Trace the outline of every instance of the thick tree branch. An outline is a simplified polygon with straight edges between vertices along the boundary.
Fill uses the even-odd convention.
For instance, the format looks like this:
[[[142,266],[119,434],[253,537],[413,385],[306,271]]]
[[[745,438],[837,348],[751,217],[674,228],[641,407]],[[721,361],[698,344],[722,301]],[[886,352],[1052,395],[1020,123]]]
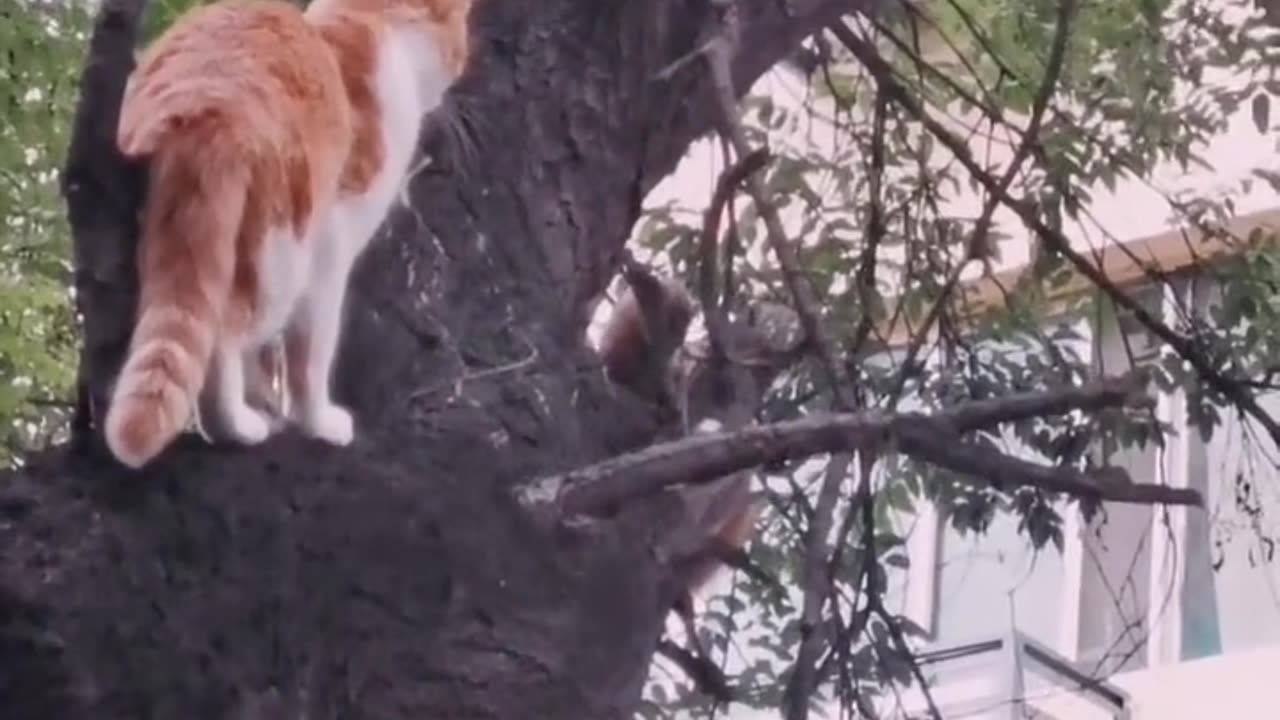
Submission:
[[[134,48],[147,0],[105,0],[97,16],[79,86],[80,94],[61,183],[73,236],[75,301],[82,324],[83,345],[77,367],[77,406],[73,426],[75,446],[84,449],[92,445],[92,429],[106,408],[107,391],[128,341],[134,312],[137,206],[140,201],[144,176],[141,168],[125,159],[115,148],[116,128],[125,82],[134,65]]]
[[[333,719],[358,711],[381,718],[452,717],[627,718],[638,697],[665,619],[665,573],[644,542],[660,520],[638,516],[639,533],[601,523],[595,542],[574,544],[531,522],[499,492],[529,475],[614,454],[622,426],[636,419],[586,372],[583,310],[608,281],[643,198],[719,114],[705,71],[655,82],[656,71],[695,42],[698,3],[670,0],[636,4],[549,0],[539,3],[476,2],[473,18],[475,52],[466,74],[422,136],[425,157],[405,183],[406,206],[393,212],[353,275],[334,393],[358,416],[358,442],[338,451],[287,433],[253,449],[214,448],[188,437],[142,472],[123,479],[107,464],[53,448],[2,479],[2,494],[23,498],[0,524],[0,665],[21,683],[0,682],[5,718],[174,717],[197,707],[209,717],[245,717],[265,687],[278,694],[289,715]],[[105,398],[133,326],[138,211],[146,173],[121,161],[113,144],[120,97],[132,60],[142,0],[104,0],[91,44],[66,174],[66,194],[76,243],[77,297],[85,316],[82,383],[89,398]],[[743,42],[732,58],[733,92],[740,93],[804,37],[859,2],[738,0]],[[456,393],[411,393],[461,375],[468,366],[522,369],[474,376]]]
[[[957,472],[986,479],[1005,488],[1025,486],[1081,497],[1121,502],[1199,505],[1202,499],[1196,491],[1157,485],[1115,483],[1063,467],[1047,467],[1010,457],[985,447],[958,442],[962,433],[1024,418],[1119,406],[1134,400],[1132,379],[1113,379],[1055,391],[1017,394],[1004,399],[968,403],[930,415],[907,413],[888,415],[873,413],[815,415],[799,420],[754,427],[733,433],[711,433],[665,443],[533,483],[531,490],[534,497],[555,497],[565,514],[587,514],[676,485],[705,482],[758,465],[826,453],[852,452],[873,448],[895,446],[905,454]]]

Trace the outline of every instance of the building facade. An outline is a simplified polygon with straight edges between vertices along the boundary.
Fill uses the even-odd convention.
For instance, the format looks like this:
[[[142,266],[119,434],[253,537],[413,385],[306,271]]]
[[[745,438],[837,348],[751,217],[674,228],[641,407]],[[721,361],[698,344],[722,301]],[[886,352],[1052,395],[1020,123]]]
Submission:
[[[901,526],[909,538],[911,563],[895,588],[895,606],[930,634],[919,648],[925,656],[1014,636],[1024,637],[1070,665],[1075,674],[1036,671],[1026,659],[1016,666],[998,651],[968,662],[936,663],[930,668],[935,702],[955,708],[946,718],[1076,717],[1198,718],[1227,711],[1232,718],[1276,718],[1274,674],[1280,662],[1280,462],[1274,443],[1258,425],[1227,411],[1209,438],[1189,423],[1184,392],[1153,389],[1157,415],[1172,431],[1164,444],[1101,453],[1128,470],[1135,481],[1194,488],[1206,499],[1205,509],[1111,504],[1087,526],[1075,510],[1063,507],[1065,547],[1034,550],[1012,515],[998,513],[986,535],[962,535],[945,524],[926,502]],[[1173,271],[1172,281],[1158,286],[1133,277],[1125,288],[1175,328],[1188,313],[1208,313],[1222,289],[1209,260],[1188,262],[1182,249],[1196,247],[1179,231],[1127,243],[1127,249]],[[1090,317],[1046,318],[1046,328],[1070,322],[1099,375],[1124,372],[1132,363],[1157,362],[1160,345],[1132,319],[1103,311]],[[1128,696],[1118,707],[1080,704],[1096,680]],[[1242,217],[1240,221],[1280,230],[1280,211]],[[1259,394],[1260,405],[1280,418],[1280,391]]]

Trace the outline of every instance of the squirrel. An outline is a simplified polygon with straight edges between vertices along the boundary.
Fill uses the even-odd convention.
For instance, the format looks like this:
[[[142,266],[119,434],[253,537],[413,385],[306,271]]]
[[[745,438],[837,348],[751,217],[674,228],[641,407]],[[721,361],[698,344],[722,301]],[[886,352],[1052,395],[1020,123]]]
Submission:
[[[695,533],[688,546],[671,558],[675,593],[670,609],[682,625],[688,649],[682,650],[672,642],[677,661],[709,692],[725,701],[733,698],[727,680],[697,632],[696,622],[695,597],[725,565],[740,569],[759,579],[763,574],[749,559],[744,547],[754,533],[756,521],[764,505],[763,494],[750,492],[750,474],[738,473],[701,485],[679,489],[685,504],[686,512],[695,517]],[[772,585],[777,583],[764,575],[763,579]]]
[[[694,598],[724,566],[739,568],[757,578],[760,572],[747,557],[745,546],[754,533],[756,522],[764,504],[762,493],[751,493],[749,474],[739,473],[713,482],[706,486],[686,489],[686,499],[691,507],[698,504],[698,495],[712,496],[702,514],[701,528],[704,532],[699,544],[686,555],[675,558],[677,590],[671,609],[682,623],[687,639],[699,657],[709,660],[710,656],[696,632]]]
[[[609,380],[656,404],[668,407],[674,407],[672,361],[675,352],[683,345],[686,332],[695,312],[695,304],[689,292],[675,279],[657,276],[636,262],[627,262],[623,271],[627,286],[611,313],[602,334],[598,352]]]
[[[751,475],[747,472],[740,472],[703,484],[678,489],[693,530],[672,547],[676,596],[671,608],[684,626],[686,636],[698,655],[704,659],[709,657],[696,632],[694,598],[724,566],[735,567],[771,584],[772,580],[762,575],[746,556],[745,547],[754,533],[757,520],[764,506],[764,494],[751,491]],[[694,430],[695,434],[718,431],[723,426],[718,420],[704,419]]]
[[[665,409],[688,413],[686,398],[678,396],[686,381],[674,361],[697,307],[692,295],[675,279],[658,276],[630,258],[624,260],[623,273],[627,286],[607,320],[598,349],[608,380]],[[761,494],[751,492],[749,473],[738,473],[703,484],[673,489],[681,498],[690,522],[688,534],[672,542],[676,597],[672,609],[683,622],[687,636],[701,657],[708,657],[694,630],[694,597],[725,564],[750,569],[743,549],[752,535],[763,503]],[[692,430],[696,433],[715,432],[724,424],[708,417]]]
[[[692,296],[676,279],[657,275],[629,258],[624,263],[623,274],[628,286],[612,310],[602,334],[598,351],[609,379],[645,399],[669,407],[683,403],[672,397],[677,381],[673,367],[673,357],[681,345],[697,307]],[[703,485],[685,488],[681,490],[699,533],[681,555],[678,572],[685,595],[691,595],[703,587],[726,561],[740,553],[751,535],[761,506],[760,497],[750,492],[749,476],[740,473]],[[713,432],[722,426],[721,422],[708,418],[698,424],[694,432]],[[683,597],[677,606],[692,607]]]
[[[755,523],[763,507],[763,495],[750,491],[749,474],[739,473],[697,488],[690,488],[686,494],[691,507],[703,499],[698,495],[712,496],[702,514],[701,525],[705,533],[694,551],[680,558],[678,563],[680,580],[687,595],[692,596],[705,587],[723,565],[739,566],[746,563],[744,547],[754,533]]]

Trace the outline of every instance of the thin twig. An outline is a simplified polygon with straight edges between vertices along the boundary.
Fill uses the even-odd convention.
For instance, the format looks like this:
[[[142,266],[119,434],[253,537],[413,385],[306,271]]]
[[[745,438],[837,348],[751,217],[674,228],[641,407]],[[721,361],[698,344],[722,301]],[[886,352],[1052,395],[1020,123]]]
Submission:
[[[895,409],[904,392],[907,381],[914,373],[917,359],[931,329],[941,315],[946,303],[961,279],[963,271],[967,266],[970,258],[966,257],[949,272],[939,293],[930,307],[922,323],[914,329],[909,338],[908,345],[899,370],[895,375],[893,383],[889,390],[885,404],[886,409],[890,411]]]
[[[964,52],[957,46],[948,33],[916,8],[912,2],[902,3],[915,18],[929,23],[933,30],[945,43],[974,81],[983,96],[981,99],[971,93],[948,73],[941,70],[923,58],[918,47],[913,48],[895,34],[887,26],[873,18],[869,18],[870,24],[916,67],[918,80],[923,87],[926,72],[944,84],[946,88],[993,122],[1003,122],[1003,114],[1000,107],[991,97],[991,92],[982,81],[981,74]]]
[[[803,614],[801,624],[802,640],[792,674],[786,687],[785,706],[788,719],[797,720],[806,717],[808,698],[826,674],[825,663],[820,668],[818,655],[825,639],[818,624],[821,614],[822,600],[833,585],[835,572],[855,513],[847,512],[836,537],[834,549],[828,552],[826,545],[839,487],[852,459],[847,454],[832,457],[828,471],[838,470],[838,479],[830,476],[821,488],[818,503],[820,509],[824,507],[824,500],[829,500],[829,512],[819,512],[817,517],[827,521],[821,526],[812,526],[806,543]],[[848,355],[857,356],[874,327],[874,313],[878,251],[886,231],[883,206],[882,189],[885,167],[885,127],[887,99],[878,91],[874,107],[869,180],[870,209],[867,230],[856,276],[860,307],[859,323],[854,332]],[[857,494],[869,493],[868,481],[864,477]],[[841,640],[833,638],[833,647]]]
[[[919,686],[931,717],[935,720],[942,720],[942,716],[936,704],[926,678],[909,645],[906,640],[901,628],[893,616],[884,605],[878,596],[873,599],[870,610],[884,622],[897,652],[905,659],[916,682]]]
[[[925,677],[895,618],[888,612],[883,603],[884,588],[877,581],[876,573],[865,572],[867,587],[867,612],[863,618],[864,623],[873,612],[885,623],[896,650],[904,658],[919,686],[931,716],[935,720],[942,720],[942,716],[935,702]],[[865,567],[870,568],[876,561],[877,556],[875,538],[876,527],[873,496],[870,490],[872,473],[875,463],[875,457],[864,454],[862,466],[864,486],[868,489],[861,499],[860,506],[864,532]]]
[[[704,214],[703,223],[698,242],[699,266],[699,292],[709,339],[711,364],[716,367],[725,360],[724,333],[724,305],[716,301],[716,272],[718,263],[717,242],[721,218],[726,204],[746,177],[762,169],[769,159],[767,150],[761,148],[729,165],[718,179],[709,205]]]
[[[869,207],[867,230],[856,276],[861,314],[849,351],[850,356],[857,356],[874,327],[873,306],[876,293],[876,272],[878,251],[886,232],[882,187],[885,170],[887,97],[878,87],[874,107],[872,137],[870,152]]]
[[[733,693],[723,672],[708,659],[679,646],[665,638],[660,641],[657,649],[658,653],[670,660],[685,673],[698,689],[720,702],[732,702]]]
[[[999,204],[999,195],[1007,191],[1036,146],[1043,118],[1061,75],[1075,6],[1075,0],[1061,0],[1058,5],[1055,32],[1044,74],[1033,101],[1030,117],[1022,138],[1005,171],[996,183],[996,189],[989,192],[968,243],[964,258],[951,272],[922,324],[913,334],[889,395],[887,408],[891,410],[896,407],[925,339],[940,315],[945,304],[954,292],[969,261],[991,256],[990,233],[994,212]],[[864,44],[841,19],[831,24],[830,28],[837,39],[856,55],[855,45]],[[877,77],[878,98],[882,98],[889,88]]]
[[[1039,136],[1045,112],[1049,105],[1061,76],[1073,17],[1076,9],[1075,0],[1059,0],[1054,36],[1044,74],[1033,101],[1031,112],[1026,128],[1006,171],[999,179],[994,190],[989,191],[974,233],[973,247],[969,254],[972,259],[981,252],[985,258],[990,256],[990,249],[978,246],[987,244],[993,213],[1000,203],[998,195],[1005,194],[1020,171],[1023,163],[1040,143]]]
[[[805,562],[802,581],[803,601],[801,616],[801,642],[784,697],[785,716],[789,720],[805,717],[812,692],[815,687],[820,652],[827,634],[821,624],[823,608],[831,585],[826,560],[830,552],[828,546],[831,527],[840,493],[840,487],[847,474],[851,459],[850,454],[840,454],[832,457],[825,470],[824,478],[819,492],[814,519],[809,526],[805,542]]]

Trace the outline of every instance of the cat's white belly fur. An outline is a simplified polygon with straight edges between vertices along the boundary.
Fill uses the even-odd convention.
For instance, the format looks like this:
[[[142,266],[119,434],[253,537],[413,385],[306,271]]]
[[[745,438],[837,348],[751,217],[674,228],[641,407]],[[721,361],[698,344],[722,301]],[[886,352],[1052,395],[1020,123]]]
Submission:
[[[307,402],[288,401],[289,413],[311,433],[339,446],[349,443],[354,433],[350,414],[330,400],[329,384],[342,318],[342,308],[352,266],[390,212],[414,154],[423,116],[438,106],[451,80],[438,47],[428,33],[399,30],[382,39],[375,80],[381,115],[383,163],[363,193],[340,195],[328,209],[318,212],[308,236],[300,242],[285,229],[274,230],[265,245],[259,266],[269,281],[262,284],[258,319],[243,350],[249,353],[276,339],[289,325],[303,326],[309,343],[306,371]],[[253,436],[266,431],[256,420],[240,418],[238,424],[252,426]]]
[[[438,105],[447,86],[447,75],[440,64],[439,53],[427,36],[400,30],[384,40],[375,81],[382,113],[381,131],[384,151],[383,164],[364,193],[343,195],[317,217],[310,237],[299,241],[288,228],[273,229],[264,245],[259,267],[270,282],[262,283],[258,319],[248,341],[249,350],[271,341],[281,333],[297,307],[304,302],[307,291],[343,293],[333,283],[340,280],[345,285],[350,268],[388,215],[414,154],[423,115]]]
[[[260,283],[258,309],[258,315],[246,343],[247,350],[252,350],[272,341],[282,332],[307,288],[311,276],[313,251],[308,243],[297,237],[292,228],[279,228],[270,230],[263,245],[258,267],[264,282]]]
[[[395,199],[415,151],[424,114],[439,105],[448,78],[440,64],[438,50],[425,34],[402,30],[393,32],[383,41],[375,81],[381,112],[381,130],[384,152],[383,164],[363,193],[340,196],[330,212],[333,240],[343,247],[334,255],[341,262],[360,253],[386,218]],[[317,275],[325,274],[324,268],[317,268]]]

